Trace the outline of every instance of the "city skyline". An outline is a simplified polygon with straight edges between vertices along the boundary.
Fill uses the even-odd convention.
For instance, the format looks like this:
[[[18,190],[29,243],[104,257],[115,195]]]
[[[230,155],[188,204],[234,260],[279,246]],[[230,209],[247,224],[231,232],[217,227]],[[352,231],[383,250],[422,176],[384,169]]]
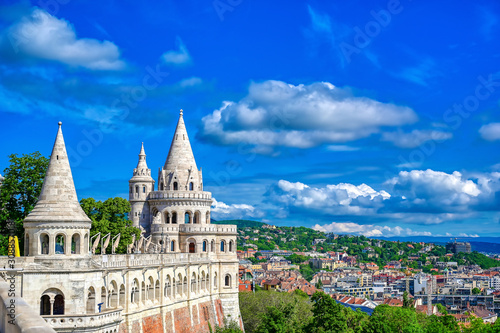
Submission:
[[[214,1],[201,4],[164,2],[149,6],[133,3],[89,4],[77,1],[44,3],[15,1],[3,6],[0,16],[0,107],[3,137],[0,153],[0,172],[9,165],[7,155],[39,152],[49,157],[58,120],[62,121],[78,198],[128,197],[128,181],[137,162],[142,141],[154,180],[166,157],[181,108],[198,168],[203,168],[204,186],[215,198],[211,216],[217,219],[251,219],[278,225],[305,226],[325,231],[373,236],[500,236],[500,117],[500,75],[498,46],[500,5],[493,1],[435,4],[406,1],[355,2],[351,3]]]

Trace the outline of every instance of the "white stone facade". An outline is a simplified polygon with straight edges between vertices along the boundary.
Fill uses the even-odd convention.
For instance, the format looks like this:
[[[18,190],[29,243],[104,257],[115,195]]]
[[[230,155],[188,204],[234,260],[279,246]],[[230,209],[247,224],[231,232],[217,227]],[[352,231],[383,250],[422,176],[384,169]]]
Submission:
[[[164,168],[160,168],[157,191],[146,162],[144,146],[139,155],[139,162],[129,182],[131,210],[130,218],[135,226],[142,227],[145,237],[152,236],[150,249],[140,248],[144,253],[133,253],[121,255],[92,255],[89,250],[89,234],[91,223],[78,204],[60,125],[39,202],[25,221],[25,257],[15,258],[14,272],[17,293],[58,332],[141,332],[160,325],[163,332],[208,331],[207,321],[220,324],[222,314],[240,322],[238,299],[238,262],[236,254],[236,225],[210,225],[211,192],[203,191],[202,171],[197,169],[181,113]],[[8,258],[0,258],[0,265],[8,266]]]

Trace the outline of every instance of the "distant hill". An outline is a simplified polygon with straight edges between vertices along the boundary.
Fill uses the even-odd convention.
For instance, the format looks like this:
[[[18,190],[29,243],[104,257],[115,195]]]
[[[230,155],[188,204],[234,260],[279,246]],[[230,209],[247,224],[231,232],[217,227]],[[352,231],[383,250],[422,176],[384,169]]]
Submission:
[[[212,219],[211,222],[213,224],[230,224],[237,225],[238,228],[257,227],[261,227],[265,225],[266,225],[266,223],[249,220],[223,220],[217,221]]]

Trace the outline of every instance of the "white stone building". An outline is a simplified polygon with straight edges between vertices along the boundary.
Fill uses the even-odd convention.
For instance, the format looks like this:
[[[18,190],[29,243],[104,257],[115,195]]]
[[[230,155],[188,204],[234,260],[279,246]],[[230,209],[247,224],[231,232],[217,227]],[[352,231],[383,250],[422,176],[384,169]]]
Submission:
[[[137,241],[135,254],[92,255],[90,237],[91,220],[85,215],[78,202],[60,123],[39,201],[24,222],[25,236],[24,256],[14,258],[14,265],[9,267],[8,257],[0,258],[4,277],[15,276],[15,298],[19,303],[25,302],[55,330],[61,332],[208,332],[208,322],[212,328],[226,317],[238,321],[241,325],[238,300],[238,262],[236,254],[236,225],[210,225],[211,192],[203,191],[202,173],[197,168],[181,112],[165,165],[159,172],[157,190],[146,162],[144,147],[140,151],[138,164],[129,182],[131,210],[130,219],[144,230],[144,237],[152,236],[151,242]],[[8,301],[2,289],[5,283],[0,286],[0,298],[6,306],[0,306],[0,312],[6,311]],[[0,332],[13,328],[1,322]],[[18,322],[18,326],[30,324]]]

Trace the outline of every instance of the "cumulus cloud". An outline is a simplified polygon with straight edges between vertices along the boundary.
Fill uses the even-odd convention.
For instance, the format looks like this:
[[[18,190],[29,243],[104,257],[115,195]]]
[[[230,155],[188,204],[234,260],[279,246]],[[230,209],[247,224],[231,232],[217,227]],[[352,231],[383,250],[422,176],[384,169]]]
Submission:
[[[346,234],[363,235],[369,237],[381,237],[404,236],[433,236],[430,232],[425,231],[421,232],[412,230],[408,228],[403,228],[399,226],[394,227],[373,225],[374,224],[368,224],[364,225],[351,222],[331,222],[333,223],[322,225],[316,224],[313,229],[324,232],[329,232],[339,234]]]
[[[373,219],[382,220],[395,220],[405,223],[428,224],[438,224],[448,221],[456,221],[474,217],[480,211],[498,211],[500,207],[500,172],[474,174],[467,177],[456,171],[450,174],[443,172],[431,170],[413,170],[408,172],[404,170],[382,185],[383,189],[375,189],[365,184],[357,185],[346,183],[333,184],[324,186],[312,186],[299,182],[292,182],[281,180],[271,186],[265,194],[266,203],[276,206],[275,217],[280,218],[285,218],[289,216],[306,216],[313,219],[323,219],[329,216],[335,216],[344,219],[354,216],[359,220],[365,223],[373,222]]]
[[[489,124],[483,125],[479,130],[479,132],[482,138],[488,141],[493,141],[500,140],[500,123],[491,123]]]
[[[244,204],[233,204],[229,205],[223,202],[213,199],[211,211],[212,216],[216,219],[233,219],[256,218],[261,218],[264,216],[264,212],[250,205]]]
[[[177,50],[170,50],[166,52],[162,55],[162,59],[166,64],[178,66],[183,65],[187,65],[191,63],[192,59],[187,49],[187,48],[183,42],[180,37],[177,37],[176,42]]]
[[[74,27],[64,19],[59,19],[40,9],[33,9],[29,17],[25,17],[8,28],[1,36],[0,47],[5,55],[17,58],[43,59],[62,63],[67,65],[78,66],[94,70],[118,70],[125,67],[125,63],[120,58],[120,52],[117,46],[109,41],[100,41],[88,38],[77,38]]]
[[[355,97],[346,89],[336,87],[327,82],[318,82],[307,85],[294,85],[272,80],[260,83],[251,83],[247,96],[237,102],[229,101],[224,102],[221,108],[206,116],[202,120],[201,137],[216,144],[227,145],[247,144],[259,147],[279,147],[308,148],[321,145],[350,142],[380,132],[382,127],[394,127],[417,122],[417,116],[410,108],[381,102],[365,97]]]
[[[469,206],[477,202],[476,198],[482,193],[479,185],[473,181],[464,177],[460,172],[456,171],[451,174],[427,169],[429,170],[423,170],[401,171],[398,176],[391,179],[386,183],[392,186],[392,192],[393,196],[397,197],[397,209],[420,210],[426,209],[434,211],[462,211],[467,210]]]
[[[386,191],[376,191],[365,183],[357,186],[352,184],[342,183],[335,185],[327,185],[324,187],[311,187],[305,184],[298,182],[294,183],[284,180],[280,180],[270,188],[266,195],[271,201],[285,206],[289,210],[296,210],[294,209],[320,212],[321,214],[338,215],[350,214],[359,215],[371,213],[375,212],[374,208],[380,205],[382,201],[391,197]]]
[[[433,140],[439,142],[450,139],[453,137],[452,133],[433,130],[414,130],[408,133],[400,131],[392,132],[388,132],[382,133],[382,140],[392,142],[396,146],[402,148],[414,148],[419,146],[425,142]]]

